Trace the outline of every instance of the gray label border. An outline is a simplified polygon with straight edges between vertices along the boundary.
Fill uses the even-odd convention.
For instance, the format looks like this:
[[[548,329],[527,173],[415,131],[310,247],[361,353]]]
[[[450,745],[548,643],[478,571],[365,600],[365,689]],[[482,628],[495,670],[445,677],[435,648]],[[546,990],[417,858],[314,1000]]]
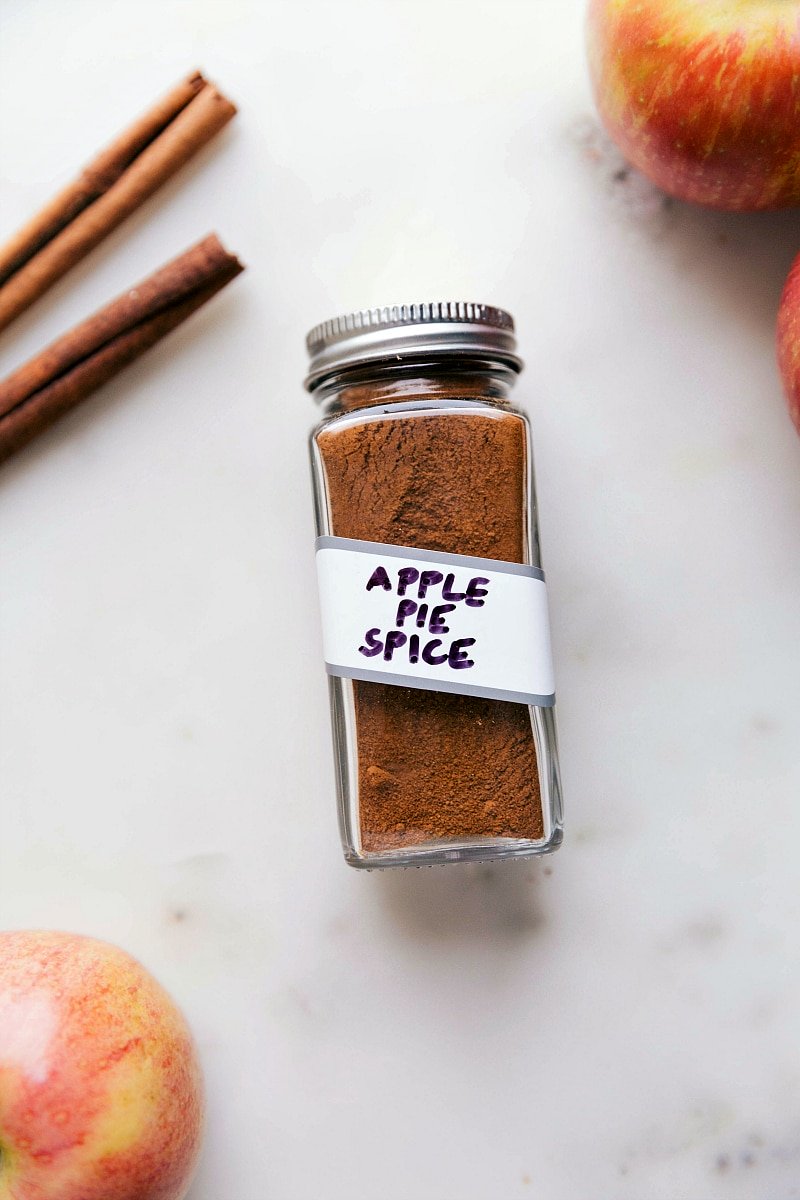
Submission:
[[[476,557],[446,552],[437,552],[409,547],[328,535],[322,535],[316,538],[315,549],[336,549],[353,552],[362,552],[376,554],[386,557],[418,559],[424,561],[464,567],[532,578],[544,581],[546,576],[541,568],[525,564]]]
[[[484,687],[447,680],[430,679],[359,668],[352,668],[326,662],[326,670],[329,675],[342,678],[429,691],[435,691],[479,697],[541,707],[553,707],[555,703],[555,694],[545,696]]]

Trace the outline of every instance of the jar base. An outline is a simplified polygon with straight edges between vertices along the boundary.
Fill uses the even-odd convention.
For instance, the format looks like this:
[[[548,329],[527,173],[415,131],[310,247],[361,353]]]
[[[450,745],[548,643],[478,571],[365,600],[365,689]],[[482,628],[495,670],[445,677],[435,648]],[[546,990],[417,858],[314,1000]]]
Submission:
[[[532,857],[553,852],[560,846],[563,839],[563,829],[559,826],[553,830],[547,839],[535,842],[525,839],[514,839],[506,838],[471,840],[460,842],[433,843],[379,852],[363,852],[352,846],[343,846],[345,861],[352,867],[362,870],[377,870],[399,867],[441,866],[456,863],[473,863],[506,859]]]

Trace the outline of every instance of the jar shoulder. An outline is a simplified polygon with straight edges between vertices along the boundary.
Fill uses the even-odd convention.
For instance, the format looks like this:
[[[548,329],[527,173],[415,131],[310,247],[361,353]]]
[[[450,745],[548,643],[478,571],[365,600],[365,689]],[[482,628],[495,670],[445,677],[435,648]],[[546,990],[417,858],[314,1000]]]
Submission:
[[[530,428],[530,422],[526,412],[505,402],[501,403],[486,399],[430,399],[410,398],[388,404],[374,405],[348,411],[338,411],[325,415],[311,432],[311,439],[316,440],[321,434],[330,435],[361,425],[372,425],[402,421],[447,419],[454,417],[479,421],[502,421],[521,422],[527,434]]]

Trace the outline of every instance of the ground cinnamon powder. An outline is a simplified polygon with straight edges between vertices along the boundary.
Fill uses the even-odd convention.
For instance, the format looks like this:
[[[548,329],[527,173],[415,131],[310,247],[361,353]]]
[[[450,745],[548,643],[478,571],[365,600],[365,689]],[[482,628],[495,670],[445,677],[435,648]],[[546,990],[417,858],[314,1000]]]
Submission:
[[[357,681],[353,683],[357,730],[361,838],[364,851],[377,852],[439,839],[506,837],[540,839],[544,833],[535,744],[528,707],[508,702]],[[325,470],[332,535],[516,562],[525,559],[525,426],[521,418],[499,406],[490,413],[477,408],[456,413],[429,410],[395,419],[378,412],[373,420],[320,432],[318,444]]]

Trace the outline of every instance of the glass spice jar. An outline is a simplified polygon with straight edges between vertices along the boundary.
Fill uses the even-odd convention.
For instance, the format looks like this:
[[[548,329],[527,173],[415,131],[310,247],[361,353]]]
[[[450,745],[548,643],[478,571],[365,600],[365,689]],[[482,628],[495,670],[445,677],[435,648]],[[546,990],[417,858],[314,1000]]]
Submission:
[[[324,416],[311,438],[324,651],[329,679],[341,837],[346,861],[355,867],[377,868],[524,856],[553,851],[562,840],[562,814],[546,592],[540,558],[529,422],[506,398],[520,369],[511,315],[496,308],[470,303],[441,303],[366,310],[325,322],[307,336],[310,366],[305,386],[323,406]]]

